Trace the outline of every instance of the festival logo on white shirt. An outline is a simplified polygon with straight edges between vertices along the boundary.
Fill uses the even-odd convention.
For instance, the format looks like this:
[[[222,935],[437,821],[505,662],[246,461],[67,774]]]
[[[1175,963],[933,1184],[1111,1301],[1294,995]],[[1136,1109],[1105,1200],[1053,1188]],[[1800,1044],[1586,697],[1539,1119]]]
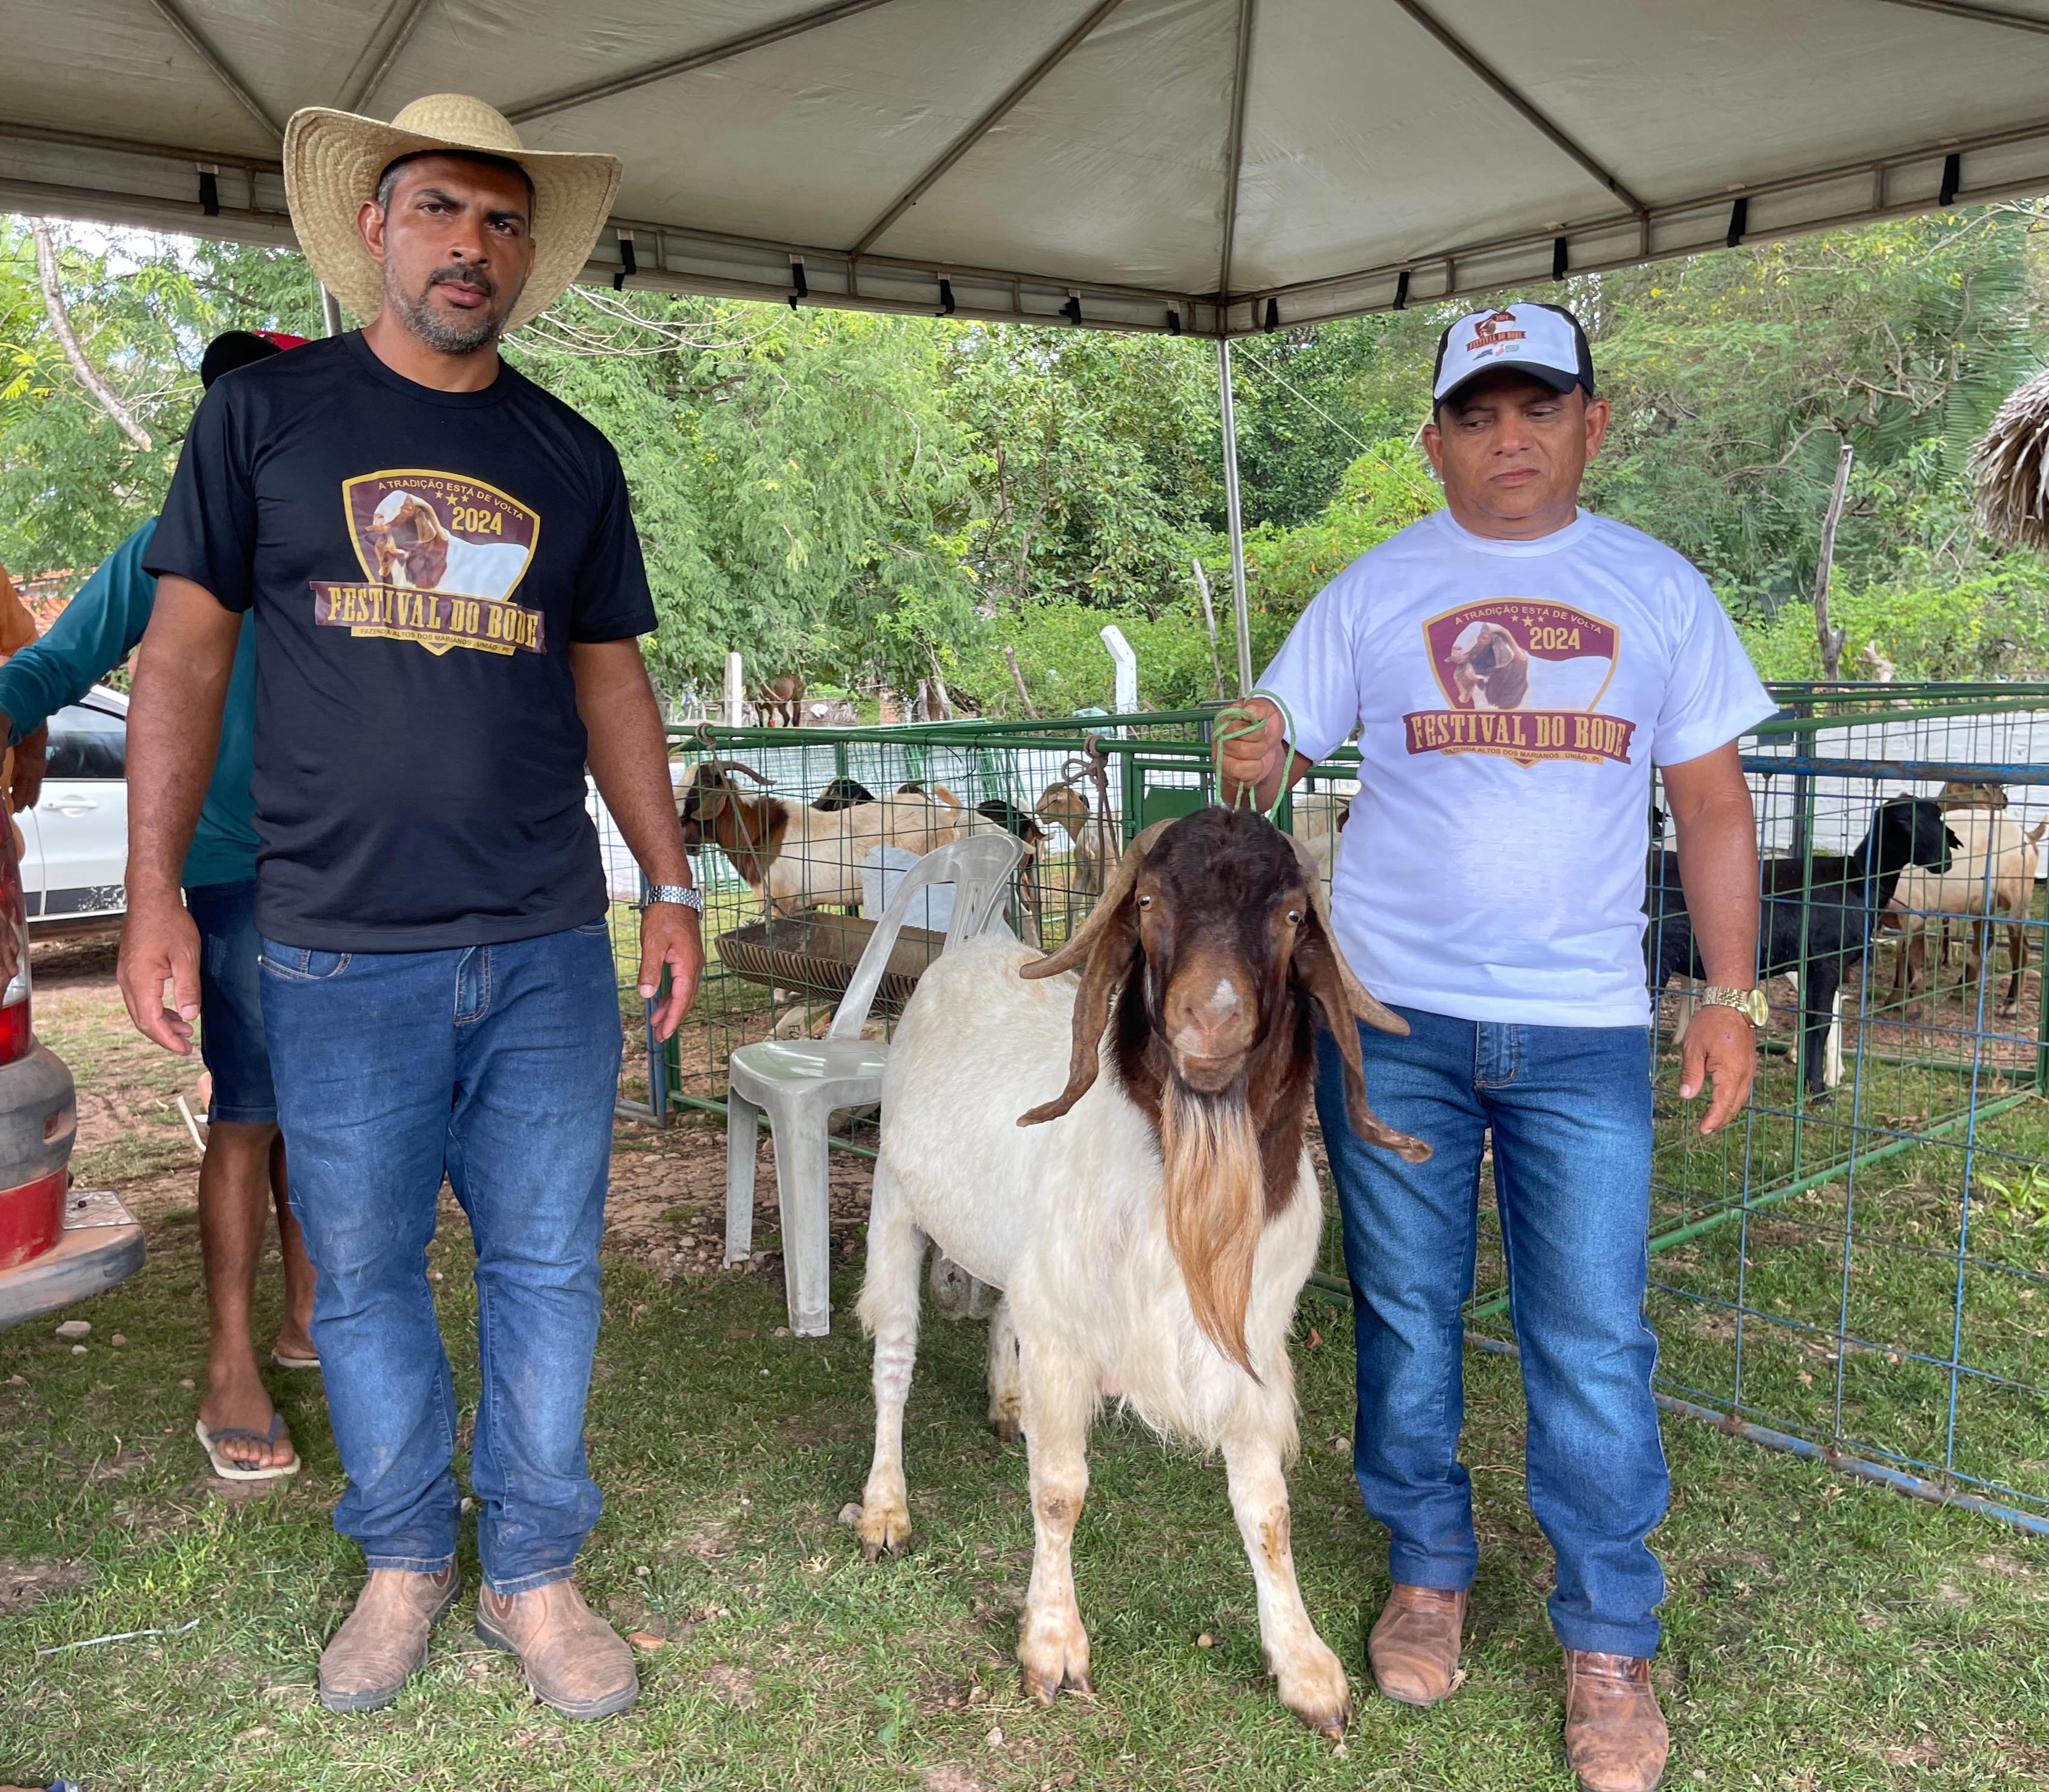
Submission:
[[[1437,684],[1452,707],[1413,712],[1404,717],[1408,752],[1479,753],[1505,757],[1525,768],[1548,759],[1627,764],[1635,722],[1595,710],[1613,675],[1619,638],[1614,624],[1569,605],[1538,599],[1500,597],[1467,604],[1429,619],[1423,624],[1426,649]]]

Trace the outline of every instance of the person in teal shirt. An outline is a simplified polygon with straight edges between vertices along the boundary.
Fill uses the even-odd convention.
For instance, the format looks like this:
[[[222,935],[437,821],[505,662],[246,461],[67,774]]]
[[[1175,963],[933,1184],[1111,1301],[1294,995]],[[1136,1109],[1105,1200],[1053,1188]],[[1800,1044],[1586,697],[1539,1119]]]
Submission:
[[[181,877],[186,902],[202,939],[200,1049],[212,1081],[207,1143],[200,1173],[198,1202],[210,1331],[208,1371],[196,1429],[217,1471],[257,1479],[295,1471],[298,1460],[262,1382],[251,1335],[251,1308],[269,1208],[275,1203],[284,1267],[286,1308],[270,1360],[282,1368],[318,1366],[309,1332],[314,1277],[287,1199],[285,1160],[260,1013],[254,898],[257,845],[251,791],[255,682],[254,620],[245,618],[226,694],[216,760]],[[157,582],[143,567],[157,520],[150,518],[107,557],[42,636],[0,665],[0,717],[9,744],[19,744],[127,659],[142,639],[153,611]],[[201,365],[204,383],[298,343],[294,336],[233,331],[212,342]],[[25,795],[41,779],[27,768]]]

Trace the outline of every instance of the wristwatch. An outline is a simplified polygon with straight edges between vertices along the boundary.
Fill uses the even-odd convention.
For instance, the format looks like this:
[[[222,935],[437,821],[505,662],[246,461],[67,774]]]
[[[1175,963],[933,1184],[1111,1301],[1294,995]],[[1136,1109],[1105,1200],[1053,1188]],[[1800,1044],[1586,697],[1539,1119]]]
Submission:
[[[1755,1031],[1762,1032],[1769,1022],[1769,1006],[1763,989],[1755,986],[1747,989],[1710,985],[1701,990],[1699,999],[1701,1005],[1726,1007],[1735,1010],[1749,1021]]]
[[[643,907],[662,904],[681,905],[690,908],[702,916],[703,911],[703,897],[701,891],[694,887],[671,884],[652,884],[648,886]]]

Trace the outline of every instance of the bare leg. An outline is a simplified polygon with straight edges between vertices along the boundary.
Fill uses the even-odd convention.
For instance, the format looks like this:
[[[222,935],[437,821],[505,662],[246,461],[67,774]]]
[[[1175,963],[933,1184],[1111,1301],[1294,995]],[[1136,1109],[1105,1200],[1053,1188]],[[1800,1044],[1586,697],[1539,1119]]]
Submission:
[[[885,1159],[877,1163],[872,1193],[867,1272],[857,1309],[861,1323],[874,1338],[873,1384],[876,1411],[875,1448],[864,1495],[858,1530],[868,1561],[900,1549],[909,1538],[910,1526],[902,1451],[902,1424],[916,1359],[920,1314],[919,1273],[926,1242],[897,1195]]]
[[[274,1125],[218,1121],[210,1126],[199,1180],[199,1207],[210,1338],[207,1388],[199,1416],[211,1431],[230,1427],[264,1433],[274,1415],[272,1404],[260,1378],[251,1335],[251,1310],[256,1266],[263,1242],[270,1199],[270,1168]],[[223,1455],[241,1467],[279,1466],[294,1460],[292,1444],[283,1432],[268,1447],[248,1438],[231,1439],[221,1447]]]
[[[2017,923],[2009,925],[2008,930],[2011,965],[2009,981],[2003,1005],[2004,1011],[2010,1014],[2016,1011],[2028,963],[2028,938],[2026,927]]]
[[[1350,1690],[1343,1663],[1320,1638],[1305,1609],[1293,1565],[1289,1500],[1277,1448],[1271,1439],[1238,1439],[1223,1444],[1232,1508],[1253,1569],[1264,1658],[1285,1705],[1308,1726],[1334,1739],[1342,1736],[1352,1709]]]
[[[990,1423],[997,1437],[1004,1443],[1015,1443],[1021,1434],[1021,1375],[1017,1339],[1007,1298],[1003,1297],[990,1320],[986,1369]]]
[[[1018,1651],[1025,1690],[1042,1704],[1050,1703],[1063,1686],[1090,1692],[1088,1640],[1079,1612],[1071,1575],[1071,1543],[1088,1486],[1085,1446],[1099,1378],[1059,1349],[1021,1338],[1023,1419],[1026,1434],[1036,1548]]]
[[[278,1227],[286,1298],[285,1309],[274,1346],[277,1353],[287,1357],[310,1358],[316,1354],[309,1334],[313,1289],[313,1272],[305,1251],[302,1231],[290,1207],[285,1149],[281,1133],[273,1136],[268,1157],[270,1185]]]

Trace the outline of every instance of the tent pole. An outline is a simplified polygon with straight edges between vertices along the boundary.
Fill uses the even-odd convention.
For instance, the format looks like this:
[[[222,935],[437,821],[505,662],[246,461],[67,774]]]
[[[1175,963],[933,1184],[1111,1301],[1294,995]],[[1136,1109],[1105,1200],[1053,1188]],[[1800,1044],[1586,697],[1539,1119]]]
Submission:
[[[1234,619],[1240,697],[1250,694],[1253,678],[1242,511],[1236,444],[1231,347],[1228,339],[1219,337],[1217,344],[1224,470],[1233,589]]]

